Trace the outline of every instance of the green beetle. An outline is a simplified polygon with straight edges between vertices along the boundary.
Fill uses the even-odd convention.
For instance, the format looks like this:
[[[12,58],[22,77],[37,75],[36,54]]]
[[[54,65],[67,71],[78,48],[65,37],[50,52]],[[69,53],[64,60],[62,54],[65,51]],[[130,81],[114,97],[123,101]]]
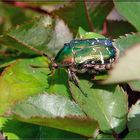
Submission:
[[[98,74],[101,72],[106,71],[112,68],[113,64],[115,63],[117,59],[119,54],[119,50],[115,47],[112,45],[112,41],[108,39],[104,38],[93,38],[91,39],[85,39],[73,40],[68,43],[64,44],[64,46],[57,54],[54,60],[51,59],[48,55],[41,52],[39,53],[38,51],[38,54],[41,54],[49,58],[52,63],[51,68],[51,69],[55,69],[61,67],[66,68],[68,71],[70,79],[72,79],[78,87],[78,80],[75,74],[76,73],[86,73],[86,72],[90,73],[94,75]],[[37,66],[32,66],[35,67]]]
[[[54,62],[53,67],[55,68],[59,67],[63,67],[67,68],[71,76],[72,73],[72,75],[77,72],[78,73],[84,73],[86,72],[95,74],[99,73],[103,71],[106,71],[112,68],[113,63],[117,60],[119,52],[117,48],[116,48],[112,45],[112,41],[108,39],[103,38],[97,39],[93,38],[95,39],[91,39],[73,40],[69,43],[64,44],[64,47],[59,51],[54,60]]]

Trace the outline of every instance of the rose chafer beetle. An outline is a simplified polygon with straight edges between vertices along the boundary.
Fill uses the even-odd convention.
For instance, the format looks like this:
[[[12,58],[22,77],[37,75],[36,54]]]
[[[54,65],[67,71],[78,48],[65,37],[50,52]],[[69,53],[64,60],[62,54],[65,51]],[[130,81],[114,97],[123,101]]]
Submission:
[[[64,44],[64,47],[59,51],[54,60],[53,68],[63,67],[68,69],[69,74],[72,79],[75,79],[75,73],[84,73],[86,72],[91,73],[96,75],[97,74],[103,71],[106,71],[112,68],[113,63],[114,64],[118,57],[119,52],[117,48],[116,48],[112,45],[112,41],[108,39],[102,38],[97,39],[93,38],[94,39],[89,39],[73,40],[68,43]]]
[[[51,63],[52,63],[51,68],[52,69],[61,68],[59,67],[66,68],[68,71],[69,77],[74,81],[77,86],[78,86],[77,78],[75,74],[76,73],[86,73],[86,72],[96,75],[102,72],[107,71],[112,68],[113,64],[115,63],[117,59],[119,54],[119,50],[115,47],[113,45],[111,40],[104,38],[94,38],[90,39],[83,39],[73,40],[68,43],[64,44],[64,46],[57,54],[54,60],[53,60],[46,54],[37,52],[38,54],[42,54],[50,59]]]

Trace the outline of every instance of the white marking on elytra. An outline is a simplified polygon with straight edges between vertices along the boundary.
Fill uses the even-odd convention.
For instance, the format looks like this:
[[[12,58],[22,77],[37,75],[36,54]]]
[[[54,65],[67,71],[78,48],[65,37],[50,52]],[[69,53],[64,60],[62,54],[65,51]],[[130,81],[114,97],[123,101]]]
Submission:
[[[95,48],[91,48],[94,49],[92,50],[96,52],[96,49]]]
[[[107,47],[106,48],[109,53],[110,55],[111,53]]]
[[[93,45],[96,43],[92,42],[92,46]]]
[[[98,42],[99,42],[99,39],[97,38],[94,39]]]
[[[105,45],[108,45],[107,40],[105,40]]]
[[[103,57],[102,52],[100,52],[101,62],[103,64],[104,64],[104,60]]]

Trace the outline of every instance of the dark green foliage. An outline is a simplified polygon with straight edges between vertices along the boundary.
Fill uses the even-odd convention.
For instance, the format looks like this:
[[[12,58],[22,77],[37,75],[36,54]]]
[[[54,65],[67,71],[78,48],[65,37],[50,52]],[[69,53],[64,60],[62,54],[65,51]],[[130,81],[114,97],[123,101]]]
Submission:
[[[114,140],[119,138],[128,139],[140,138],[140,101],[138,100],[140,89],[140,27],[139,16],[140,4],[136,2],[105,1],[91,2],[82,1],[78,2],[63,1],[63,2],[25,2],[0,2],[0,73],[0,130],[4,131],[0,135],[0,140],[6,136],[10,139],[17,139],[21,140],[25,138],[48,139],[52,138],[57,139],[79,138],[84,140],[88,139],[90,140],[94,139],[100,140],[105,138]],[[113,44],[119,51],[118,59],[111,70],[94,75],[89,73],[79,74],[75,73],[78,85],[68,76],[67,68],[63,67],[54,70],[52,65],[57,52],[63,47],[64,43],[68,43],[71,39],[107,38],[113,38]],[[111,11],[114,5],[120,15],[124,17],[126,21],[107,21],[106,17]],[[138,94],[137,99],[131,98],[133,93]],[[54,10],[49,12],[48,7]],[[100,52],[104,53],[102,48]],[[79,52],[83,54],[88,52]],[[131,31],[136,32],[131,34]],[[100,33],[103,32],[104,36]]]

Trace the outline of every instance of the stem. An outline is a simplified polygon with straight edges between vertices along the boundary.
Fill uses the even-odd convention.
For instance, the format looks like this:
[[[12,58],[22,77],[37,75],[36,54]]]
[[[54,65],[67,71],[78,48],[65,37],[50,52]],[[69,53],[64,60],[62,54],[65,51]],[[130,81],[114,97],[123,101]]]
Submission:
[[[91,31],[94,31],[94,28],[91,20],[89,16],[86,4],[86,0],[83,0],[84,5],[85,9],[86,15],[87,20]]]

